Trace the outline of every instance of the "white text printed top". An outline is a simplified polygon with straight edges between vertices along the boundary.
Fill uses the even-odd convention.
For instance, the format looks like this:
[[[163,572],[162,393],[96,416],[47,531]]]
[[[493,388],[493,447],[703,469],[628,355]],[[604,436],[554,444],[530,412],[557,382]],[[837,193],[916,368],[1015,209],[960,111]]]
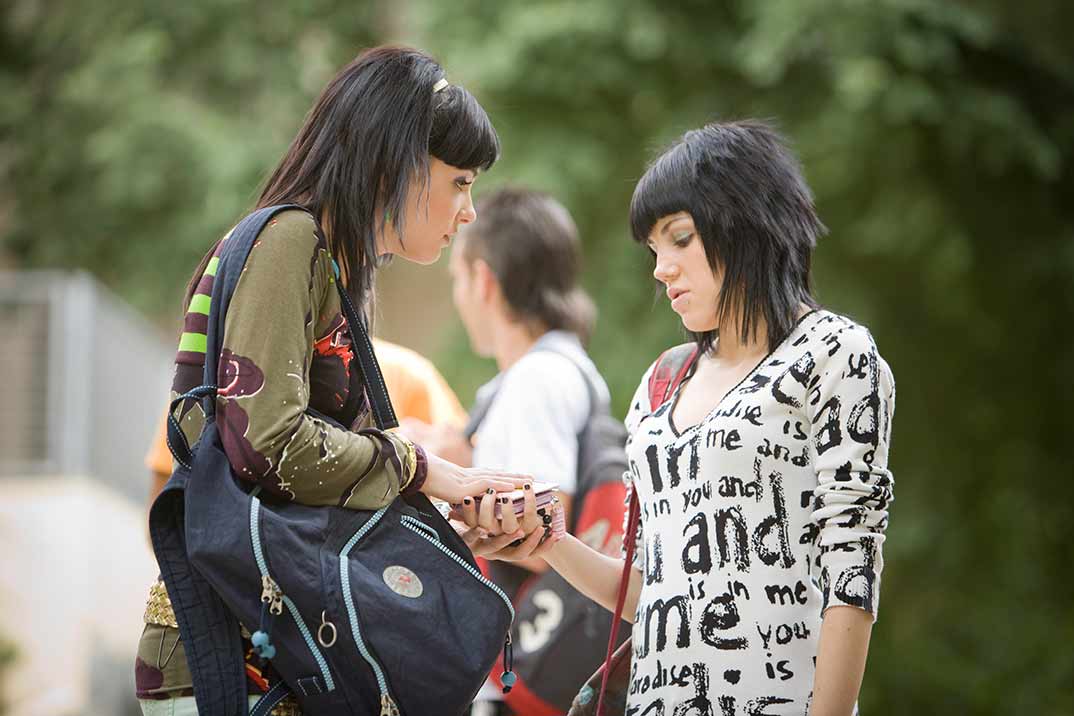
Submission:
[[[644,573],[633,631],[634,652],[627,715],[634,716],[806,714],[811,696],[821,618],[827,606],[850,605],[876,614],[882,565],[881,551],[894,484],[887,466],[894,401],[893,377],[866,328],[832,312],[816,310],[801,318],[787,338],[696,425],[678,431],[670,417],[678,393],[653,413],[648,402],[648,371],[633,400],[626,424],[630,430],[628,481],[639,495],[642,512],[637,565]]]

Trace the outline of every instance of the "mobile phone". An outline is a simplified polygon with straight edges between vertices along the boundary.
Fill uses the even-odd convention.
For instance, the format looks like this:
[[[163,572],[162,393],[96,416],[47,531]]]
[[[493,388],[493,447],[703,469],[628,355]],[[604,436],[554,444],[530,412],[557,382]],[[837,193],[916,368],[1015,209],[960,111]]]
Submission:
[[[494,514],[497,519],[502,519],[503,509],[509,506],[519,518],[524,514],[525,506],[525,490],[517,489],[509,493],[497,495],[508,498],[510,502],[506,504],[498,502],[494,505]],[[557,490],[557,484],[536,482],[531,485],[536,499],[536,505],[538,509],[550,506],[555,498]],[[477,505],[480,508],[480,499],[488,495],[476,497]]]
[[[556,499],[557,484],[549,483],[535,482],[531,485],[535,495],[537,508],[539,509],[550,506]],[[525,490],[520,488],[508,493],[499,493],[491,497],[500,498],[506,497],[510,499],[510,505],[516,515],[520,517],[524,514],[525,506]],[[497,520],[501,519],[503,514],[503,508],[507,506],[497,499],[494,509],[494,515]],[[474,498],[476,508],[480,508],[481,500],[490,495],[479,495]],[[461,511],[463,506],[456,504],[451,506],[455,512]]]

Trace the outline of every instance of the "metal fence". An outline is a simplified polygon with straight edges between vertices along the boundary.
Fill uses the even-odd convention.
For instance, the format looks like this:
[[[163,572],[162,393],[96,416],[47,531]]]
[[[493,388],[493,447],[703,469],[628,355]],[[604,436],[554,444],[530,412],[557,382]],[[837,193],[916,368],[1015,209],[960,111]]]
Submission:
[[[47,474],[89,476],[141,502],[146,495],[147,479],[143,459],[163,416],[173,357],[172,349],[143,318],[132,310],[87,274],[44,271],[0,272],[0,376],[5,387],[0,393],[0,476]]]

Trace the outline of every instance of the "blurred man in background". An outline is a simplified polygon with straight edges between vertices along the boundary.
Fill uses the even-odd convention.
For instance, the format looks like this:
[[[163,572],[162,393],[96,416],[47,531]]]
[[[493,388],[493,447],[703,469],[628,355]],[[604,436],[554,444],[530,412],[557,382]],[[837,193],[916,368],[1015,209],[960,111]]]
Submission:
[[[402,430],[430,451],[460,464],[532,474],[537,481],[557,484],[571,531],[598,549],[619,546],[624,495],[620,469],[609,480],[581,478],[579,466],[580,436],[595,414],[607,414],[609,390],[584,348],[595,321],[596,310],[579,283],[581,252],[577,229],[566,207],[547,195],[520,189],[505,189],[486,197],[477,207],[479,220],[459,233],[450,260],[454,302],[476,355],[495,358],[500,374],[478,390],[467,429],[405,421]],[[518,563],[492,562],[487,565],[491,578],[513,596],[517,617],[513,630],[516,682],[505,700],[495,674],[479,695],[472,716],[564,713],[581,681],[600,663],[597,651],[590,655],[575,634],[568,649],[562,628],[584,617],[574,612],[592,612],[591,604],[559,579],[542,559],[536,558]],[[607,639],[591,639],[601,653]],[[599,614],[600,625],[607,625],[607,614]],[[539,675],[538,683],[527,683],[530,675]]]

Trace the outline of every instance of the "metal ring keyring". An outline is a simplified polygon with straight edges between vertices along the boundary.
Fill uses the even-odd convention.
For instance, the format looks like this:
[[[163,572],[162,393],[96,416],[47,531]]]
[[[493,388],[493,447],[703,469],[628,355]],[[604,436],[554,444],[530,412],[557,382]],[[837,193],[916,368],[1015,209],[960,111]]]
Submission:
[[[337,631],[335,625],[326,620],[326,612],[322,610],[322,622],[317,632],[317,638],[322,647],[329,648],[335,644],[337,637]],[[323,635],[323,633],[326,627],[331,630],[331,639],[326,641]]]

